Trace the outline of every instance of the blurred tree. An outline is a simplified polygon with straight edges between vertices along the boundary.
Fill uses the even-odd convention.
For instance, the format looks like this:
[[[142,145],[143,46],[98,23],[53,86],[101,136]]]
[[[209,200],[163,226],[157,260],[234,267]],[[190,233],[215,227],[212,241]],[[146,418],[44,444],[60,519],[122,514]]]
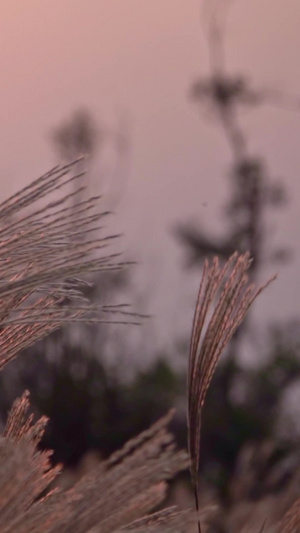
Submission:
[[[102,148],[104,137],[104,129],[99,127],[96,123],[91,113],[86,108],[81,108],[74,112],[70,119],[63,122],[53,131],[52,138],[55,150],[60,161],[67,163],[82,157],[86,158],[80,161],[75,169],[77,173],[85,171],[85,188],[87,189],[90,185],[90,162],[95,155],[96,151]],[[79,198],[77,194],[76,201],[83,201],[85,197],[84,191],[82,190]],[[77,186],[75,181],[74,188],[76,189]]]
[[[101,178],[100,187],[103,195],[105,182],[109,183],[109,189],[105,191],[106,204],[109,204],[111,208],[117,204],[123,194],[127,179],[130,159],[130,143],[128,127],[128,119],[127,114],[123,114],[119,119],[117,126],[112,128],[107,126],[102,123],[98,124],[93,115],[87,108],[81,107],[74,111],[70,118],[65,120],[54,129],[51,135],[51,139],[56,153],[61,162],[69,162],[84,156],[84,159],[78,164],[77,171],[85,171],[85,177],[86,187],[91,187],[91,182],[92,164],[100,151],[102,163],[105,158],[105,152],[109,152],[107,167],[103,166],[101,170]],[[97,182],[99,179],[100,172],[98,168],[97,177]],[[82,200],[84,195],[82,192]]]
[[[230,196],[225,208],[225,231],[218,237],[214,237],[204,228],[184,223],[175,228],[175,235],[187,252],[188,266],[200,268],[205,259],[216,255],[225,260],[236,250],[243,252],[249,250],[253,258],[251,273],[253,280],[258,277],[262,268],[267,261],[272,263],[289,259],[290,253],[285,247],[270,248],[266,219],[270,208],[277,209],[283,207],[287,200],[283,184],[278,180],[274,181],[270,178],[263,158],[251,153],[246,133],[240,123],[241,111],[254,109],[266,102],[281,105],[285,102],[276,91],[257,90],[243,75],[229,74],[225,64],[224,43],[226,12],[231,4],[230,0],[206,0],[203,5],[203,20],[207,37],[211,70],[209,75],[196,81],[191,88],[191,96],[208,118],[214,120],[221,127],[232,154],[232,165],[230,171]],[[228,490],[228,481],[233,470],[238,453],[243,445],[251,439],[262,439],[273,434],[282,390],[289,386],[299,371],[299,349],[288,344],[287,337],[282,335],[280,339],[274,335],[270,341],[270,358],[267,364],[253,371],[242,369],[238,357],[241,342],[248,327],[248,321],[244,321],[232,341],[226,357],[218,368],[209,391],[204,412],[201,448],[203,468],[206,476],[219,486],[224,496]],[[236,389],[244,396],[244,401],[240,401],[235,394]]]
[[[212,385],[209,390],[203,417],[202,450],[203,475],[220,489],[221,494],[226,498],[230,487],[229,483],[234,470],[239,453],[248,443],[270,439],[281,440],[277,430],[277,423],[280,412],[282,397],[292,384],[300,381],[300,365],[299,322],[294,322],[270,327],[266,344],[267,348],[262,358],[264,362],[257,367],[250,369],[239,366],[232,359],[226,360],[218,368]],[[292,443],[284,442],[287,451],[291,449]]]
[[[86,155],[90,157],[94,156],[97,148],[101,147],[104,135],[104,131],[97,126],[91,113],[87,110],[83,108],[74,112],[74,113],[69,120],[64,122],[56,128],[54,130],[52,137],[54,145],[59,157],[64,161],[71,161]]]
[[[177,229],[177,236],[188,250],[190,265],[201,265],[205,258],[216,254],[225,259],[236,250],[243,251],[249,250],[253,259],[251,276],[256,277],[266,259],[273,261],[288,258],[288,251],[284,248],[268,250],[269,235],[266,228],[265,219],[268,208],[281,208],[286,200],[285,189],[280,181],[271,182],[263,159],[250,153],[246,135],[240,124],[239,115],[241,109],[252,109],[260,105],[273,96],[266,91],[254,89],[244,76],[226,73],[223,40],[224,36],[225,12],[231,2],[213,3],[205,2],[205,19],[207,26],[211,68],[211,74],[193,84],[191,92],[192,99],[221,126],[232,153],[233,161],[230,173],[231,185],[231,195],[225,209],[227,227],[225,235],[216,239],[200,228],[182,223]]]
[[[205,258],[216,255],[225,260],[236,250],[242,252],[249,251],[253,259],[250,274],[254,281],[266,262],[272,263],[289,259],[290,253],[285,247],[269,248],[270,237],[266,222],[266,218],[269,208],[277,209],[283,206],[287,199],[284,187],[280,181],[271,180],[262,158],[250,153],[246,134],[240,124],[239,116],[242,109],[252,109],[270,100],[275,101],[277,93],[254,89],[243,75],[236,75],[228,73],[225,67],[224,40],[226,13],[231,4],[230,0],[213,2],[204,2],[203,20],[207,36],[210,58],[211,74],[198,80],[192,85],[191,98],[198,103],[208,116],[213,118],[221,126],[230,148],[233,160],[230,175],[231,186],[229,199],[225,209],[225,233],[217,238],[197,226],[184,223],[177,226],[175,235],[187,251],[189,266],[201,266]],[[235,360],[240,347],[239,342],[243,337],[248,328],[249,318],[241,326],[232,340],[228,354],[229,359]],[[228,393],[227,386],[224,395]]]
[[[54,128],[52,139],[55,151],[58,155],[59,159],[66,163],[84,157],[75,167],[75,174],[84,173],[84,178],[81,179],[82,186],[79,191],[76,179],[72,184],[74,194],[73,199],[74,203],[85,202],[91,195],[91,161],[95,157],[97,152],[102,150],[106,136],[106,131],[104,127],[97,124],[91,112],[84,108],[80,108],[72,114],[70,119],[62,122],[58,127]],[[112,275],[106,274],[99,276],[97,280],[93,279],[93,282],[102,286],[101,295],[111,293],[114,287],[119,290],[127,284],[128,280],[123,270]],[[95,291],[99,297],[99,292],[95,287]]]
[[[37,415],[43,413],[50,418],[42,445],[54,451],[53,460],[74,467],[89,450],[96,450],[105,458],[121,446],[130,438],[146,428],[174,405],[181,385],[181,379],[162,359],[158,359],[147,370],[137,374],[129,381],[125,382],[122,378],[122,368],[109,370],[92,348],[88,349],[84,343],[80,342],[72,346],[67,338],[58,333],[46,342],[39,343],[12,364],[7,366],[0,375],[1,393],[0,414],[4,421],[11,401],[26,389],[30,390],[32,403]]]

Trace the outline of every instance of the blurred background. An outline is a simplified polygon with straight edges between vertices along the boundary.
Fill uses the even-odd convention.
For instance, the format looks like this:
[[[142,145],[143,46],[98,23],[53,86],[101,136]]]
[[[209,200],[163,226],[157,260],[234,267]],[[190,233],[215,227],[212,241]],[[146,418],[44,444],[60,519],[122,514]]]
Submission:
[[[254,258],[251,275],[257,283],[278,272],[277,280],[262,294],[222,360],[209,395],[203,423],[202,476],[206,491],[221,505],[233,508],[237,494],[248,501],[282,489],[292,476],[299,437],[300,362],[299,327],[300,271],[300,189],[298,185],[300,122],[300,77],[298,65],[300,5],[298,1],[250,0],[223,1],[175,0],[152,1],[128,0],[73,1],[55,0],[50,2],[5,0],[1,2],[0,62],[2,66],[0,167],[2,199],[8,196],[54,165],[88,154],[86,179],[87,195],[103,194],[103,208],[113,211],[104,232],[122,234],[116,246],[126,259],[137,263],[120,274],[93,278],[94,289],[89,292],[91,299],[111,302],[127,301],[139,312],[151,315],[141,326],[71,327],[50,337],[9,365],[0,377],[2,423],[12,400],[26,388],[30,390],[35,411],[51,417],[43,445],[54,448],[54,460],[64,462],[71,478],[106,456],[173,406],[178,410],[172,426],[180,445],[186,445],[186,407],[185,378],[191,322],[204,259],[217,255],[225,259],[235,250],[250,250]],[[187,484],[181,480],[180,502],[190,502]],[[259,449],[262,463],[254,462]]]

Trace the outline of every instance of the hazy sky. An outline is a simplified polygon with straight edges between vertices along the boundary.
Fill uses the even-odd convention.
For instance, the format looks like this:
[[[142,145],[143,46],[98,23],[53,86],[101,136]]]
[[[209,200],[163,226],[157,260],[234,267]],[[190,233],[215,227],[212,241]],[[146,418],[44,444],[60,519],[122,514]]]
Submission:
[[[200,22],[200,0],[58,0],[2,0],[0,10],[0,63],[2,67],[0,94],[1,141],[0,145],[1,197],[6,196],[54,164],[49,138],[50,130],[80,106],[85,105],[93,112],[98,121],[113,125],[123,116],[129,117],[131,152],[129,175],[125,191],[117,208],[118,216],[113,224],[126,233],[125,245],[141,262],[138,275],[146,282],[153,293],[150,311],[156,315],[160,339],[167,342],[172,326],[175,331],[184,333],[190,319],[198,277],[182,270],[183,254],[173,239],[170,230],[175,222],[199,218],[202,224],[217,230],[220,222],[218,209],[226,199],[227,183],[224,175],[230,164],[230,152],[219,129],[205,122],[187,96],[191,82],[207,71],[207,49]],[[299,50],[300,46],[300,0],[237,0],[233,5],[229,19],[226,46],[228,67],[249,75],[257,86],[281,89],[300,96]],[[280,268],[280,277],[256,305],[258,316],[289,317],[299,312],[300,290],[300,191],[298,174],[300,167],[300,114],[269,107],[242,118],[254,151],[267,157],[271,174],[285,180],[291,201],[286,210],[271,219],[275,225],[274,242],[290,245],[294,248],[294,260],[290,265]]]

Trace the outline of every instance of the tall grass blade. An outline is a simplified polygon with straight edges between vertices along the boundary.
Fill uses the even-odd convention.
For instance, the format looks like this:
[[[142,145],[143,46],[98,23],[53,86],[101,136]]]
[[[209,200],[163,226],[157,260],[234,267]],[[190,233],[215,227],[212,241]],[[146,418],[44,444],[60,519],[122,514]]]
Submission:
[[[269,284],[271,280],[263,286],[257,288],[249,282],[248,273],[251,262],[249,252],[242,255],[234,253],[222,268],[219,264],[219,260],[215,258],[211,266],[205,261],[203,273],[197,300],[193,323],[190,346],[188,374],[188,440],[191,463],[191,475],[194,491],[196,508],[199,512],[199,483],[201,419],[202,411],[208,389],[218,361],[222,352],[244,318],[250,306],[261,291]],[[199,520],[197,530],[201,533],[201,525]]]

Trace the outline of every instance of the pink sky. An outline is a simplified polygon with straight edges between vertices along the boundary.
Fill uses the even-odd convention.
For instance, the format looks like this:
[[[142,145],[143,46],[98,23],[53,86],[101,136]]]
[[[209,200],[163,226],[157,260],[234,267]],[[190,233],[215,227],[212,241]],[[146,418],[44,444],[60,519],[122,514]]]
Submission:
[[[126,191],[119,206],[115,225],[126,233],[125,246],[141,260],[140,277],[156,288],[149,311],[157,315],[160,341],[167,342],[173,327],[178,332],[185,333],[191,315],[197,278],[181,271],[182,254],[169,232],[175,221],[198,217],[209,227],[218,228],[218,208],[225,201],[227,183],[224,174],[230,163],[230,153],[219,130],[204,122],[187,97],[190,82],[207,70],[207,51],[199,20],[200,4],[199,0],[26,0],[2,0],[0,10],[0,63],[2,67],[0,90],[1,141],[0,145],[1,195],[6,196],[53,164],[53,155],[49,139],[50,130],[81,105],[86,105],[100,121],[113,125],[124,112],[130,116],[132,149],[130,173]],[[300,46],[300,0],[237,0],[233,6],[228,26],[227,53],[229,66],[250,76],[258,86],[278,88],[300,96],[299,52]],[[244,125],[252,141],[253,150],[267,156],[270,170],[275,176],[284,178],[291,200],[289,207],[276,216],[276,242],[294,247],[294,262],[290,265],[280,268],[280,277],[256,305],[257,316],[288,317],[299,312],[300,288],[299,230],[300,226],[300,189],[298,185],[300,164],[300,115],[269,107],[244,117]]]

